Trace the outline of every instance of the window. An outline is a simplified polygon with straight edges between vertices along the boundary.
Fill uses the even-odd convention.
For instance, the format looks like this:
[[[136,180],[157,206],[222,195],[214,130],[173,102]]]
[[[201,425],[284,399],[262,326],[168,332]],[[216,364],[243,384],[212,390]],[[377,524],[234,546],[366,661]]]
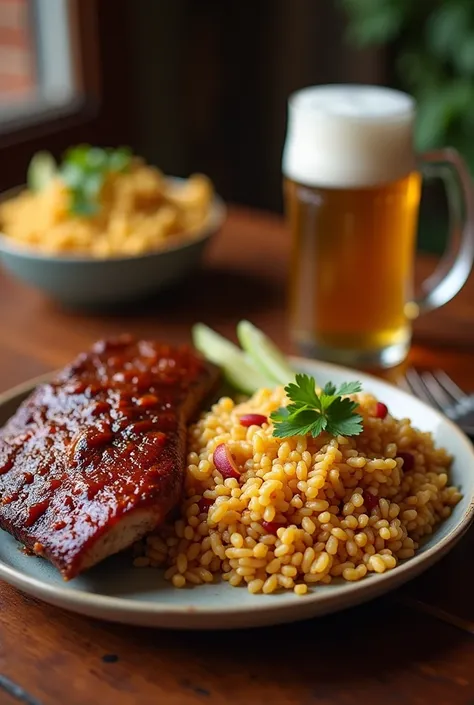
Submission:
[[[135,3],[128,0],[0,0],[0,192],[23,183],[29,161],[36,151],[47,149],[58,159],[68,147],[82,142],[110,146],[133,143],[136,109],[134,77],[133,31]],[[151,89],[155,83],[149,78]]]
[[[52,112],[59,113],[76,108],[81,96],[75,62],[81,58],[76,55],[75,21],[72,16],[74,5],[66,0],[0,0],[0,133],[21,125],[36,123]]]
[[[15,105],[33,94],[35,83],[35,71],[34,58],[30,32],[27,0],[0,0],[0,104],[3,110],[10,105]]]

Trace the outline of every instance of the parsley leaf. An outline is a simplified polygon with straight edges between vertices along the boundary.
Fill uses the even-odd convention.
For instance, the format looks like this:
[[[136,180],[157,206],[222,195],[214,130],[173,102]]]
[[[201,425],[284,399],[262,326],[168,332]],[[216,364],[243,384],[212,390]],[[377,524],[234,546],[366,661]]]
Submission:
[[[297,374],[295,378],[295,383],[290,383],[285,389],[289,398],[296,404],[306,404],[313,407],[319,408],[319,399],[315,389],[315,379],[305,374]]]
[[[338,397],[331,405],[329,409],[329,416],[327,428],[328,432],[334,435],[340,435],[347,436],[358,435],[362,430],[362,418],[359,414],[355,413],[358,405],[354,402],[347,398]]]
[[[336,387],[333,383],[329,382],[328,382],[323,389],[324,394],[330,396],[331,396],[335,395],[336,391]]]
[[[287,385],[285,390],[291,403],[287,407],[282,407],[272,413],[270,417],[274,425],[273,436],[281,438],[297,435],[310,435],[316,438],[321,432],[326,431],[332,435],[342,435],[346,436],[357,435],[362,431],[362,417],[356,412],[358,404],[345,396],[361,392],[361,384],[357,382],[343,383],[338,387],[329,381],[319,395],[316,391],[316,383],[313,377],[303,374],[297,374],[294,382]]]
[[[351,382],[346,382],[341,385],[338,389],[336,393],[337,395],[342,396],[354,394],[360,392],[362,388],[361,383],[357,381]]]
[[[111,173],[124,172],[129,166],[133,155],[128,148],[104,149],[82,144],[68,150],[64,156],[59,175],[68,188],[70,195],[70,204],[69,208],[72,214],[89,217],[95,215],[100,210],[99,196],[107,176]]]

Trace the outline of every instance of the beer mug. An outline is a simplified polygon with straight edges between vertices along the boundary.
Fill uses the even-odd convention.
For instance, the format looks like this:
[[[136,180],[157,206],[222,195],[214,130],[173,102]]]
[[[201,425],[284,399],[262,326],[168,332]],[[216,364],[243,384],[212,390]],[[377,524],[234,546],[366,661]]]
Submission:
[[[418,155],[413,152],[413,130],[416,110],[414,100],[404,93],[379,86],[330,85],[306,88],[290,96],[287,133],[283,156],[285,206],[292,237],[289,291],[290,327],[293,340],[305,354],[354,366],[392,366],[402,361],[408,352],[411,338],[411,321],[420,314],[445,304],[461,289],[469,275],[474,257],[473,200],[470,176],[462,159],[456,151],[448,148]],[[452,227],[450,244],[436,271],[424,284],[423,294],[418,298],[413,293],[413,270],[422,174],[440,176],[446,183]]]

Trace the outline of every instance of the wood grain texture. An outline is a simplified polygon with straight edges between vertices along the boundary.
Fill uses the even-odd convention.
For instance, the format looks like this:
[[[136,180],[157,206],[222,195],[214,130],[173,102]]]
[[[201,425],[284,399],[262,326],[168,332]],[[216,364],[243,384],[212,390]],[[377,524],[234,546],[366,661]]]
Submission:
[[[45,705],[67,702],[73,705],[95,705],[99,703],[189,705],[205,702],[211,705],[262,703],[322,705],[380,705],[469,704],[474,663],[474,642],[468,635],[411,609],[384,599],[360,608],[327,618],[267,629],[212,633],[156,631],[111,625],[75,616],[30,600],[7,586],[1,590],[1,612],[0,619],[3,671],[11,681],[28,685],[28,693]]]
[[[276,628],[235,632],[186,633],[121,627],[79,617],[42,604],[0,582],[0,703],[7,705],[95,705],[99,703],[126,705],[262,704],[272,701],[277,705],[426,705],[474,705],[474,640],[468,630],[456,628],[415,607],[421,599],[438,616],[447,610],[466,622],[474,621],[469,576],[474,535],[472,531],[446,560],[406,588],[373,603],[330,617]],[[189,326],[200,319],[233,338],[237,320],[246,316],[269,332],[285,350],[290,351],[285,318],[285,277],[288,253],[288,235],[279,217],[234,208],[222,232],[213,243],[204,270],[180,286],[135,309],[88,314],[66,311],[1,272],[0,277],[0,391],[63,364],[97,338],[125,331],[180,342],[189,339]],[[474,344],[474,284],[472,280],[453,303],[419,322],[409,362],[424,367],[444,367],[462,387],[474,390],[474,366],[471,361]],[[421,258],[419,268],[424,275],[434,262]],[[404,365],[383,375],[395,382]],[[446,577],[449,568],[456,579]]]

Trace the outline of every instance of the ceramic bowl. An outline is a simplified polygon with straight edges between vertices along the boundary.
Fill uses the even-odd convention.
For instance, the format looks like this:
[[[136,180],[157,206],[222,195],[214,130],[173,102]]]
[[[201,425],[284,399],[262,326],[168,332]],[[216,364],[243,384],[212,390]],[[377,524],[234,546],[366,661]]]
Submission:
[[[204,251],[211,239],[218,231],[225,220],[226,210],[222,199],[215,195],[206,223],[200,231],[188,239],[185,234],[164,248],[135,256],[120,256],[103,259],[79,254],[56,255],[43,253],[30,246],[19,245],[13,240],[0,233],[0,258],[4,267],[16,277],[32,285],[66,305],[90,307],[128,302],[145,298],[168,286],[180,281],[200,265]],[[0,202],[12,197],[25,187],[20,187],[0,195]],[[172,179],[176,184],[180,179]]]

